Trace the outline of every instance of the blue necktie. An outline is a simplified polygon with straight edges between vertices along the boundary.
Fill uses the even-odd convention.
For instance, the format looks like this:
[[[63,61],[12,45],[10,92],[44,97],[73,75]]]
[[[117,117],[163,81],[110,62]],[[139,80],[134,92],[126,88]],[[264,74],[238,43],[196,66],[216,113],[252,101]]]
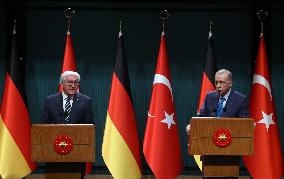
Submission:
[[[217,105],[216,117],[221,117],[223,110],[223,104],[225,100],[225,99],[226,98],[222,97],[218,99],[220,100],[219,101]]]

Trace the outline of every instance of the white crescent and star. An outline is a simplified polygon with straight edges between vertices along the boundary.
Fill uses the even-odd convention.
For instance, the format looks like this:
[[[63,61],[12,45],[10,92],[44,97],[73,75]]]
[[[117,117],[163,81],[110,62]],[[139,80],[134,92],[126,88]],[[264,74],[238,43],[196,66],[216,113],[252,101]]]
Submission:
[[[252,85],[257,84],[259,84],[265,87],[269,93],[270,97],[271,102],[272,100],[272,96],[271,87],[268,80],[264,77],[260,75],[256,74],[254,74],[253,77]],[[276,125],[276,124],[273,120],[272,118],[273,114],[274,113],[266,114],[263,110],[262,113],[262,119],[259,121],[255,123],[258,124],[265,124],[265,126],[268,132],[270,125]]]
[[[268,130],[271,124],[272,125],[276,125],[272,118],[273,114],[274,113],[266,114],[266,113],[262,111],[262,115],[263,117],[259,122],[258,120],[257,124],[265,124],[267,130],[268,132]]]
[[[153,80],[153,85],[157,84],[161,84],[166,86],[169,90],[171,94],[171,98],[173,103],[173,98],[172,89],[170,81],[166,76],[159,74],[155,74],[154,81]],[[165,118],[159,122],[167,124],[168,129],[170,129],[172,125],[175,125],[176,124],[174,120],[174,113],[169,114],[165,111],[164,110]],[[153,114],[152,116],[148,110],[148,112],[148,117],[155,117]]]
[[[148,117],[153,118],[151,117],[156,117],[152,115],[151,115],[149,111],[148,112]]]
[[[153,80],[153,85],[158,84],[162,84],[166,86],[166,88],[167,86],[171,94],[172,100],[173,102],[173,98],[171,84],[168,78],[163,75],[159,74],[155,74],[154,81]],[[149,111],[148,112],[148,117],[156,117],[152,115],[151,115]]]
[[[264,86],[268,91],[269,92],[271,101],[272,101],[272,97],[271,88],[269,82],[265,79],[266,78],[262,76],[257,74],[254,74],[253,77],[252,85],[255,84],[259,84]]]
[[[162,84],[166,86],[166,88],[167,86],[171,94],[172,100],[173,101],[172,89],[171,84],[169,80],[166,76],[159,74],[155,74],[154,81],[153,80],[153,85],[158,84]]]
[[[172,124],[176,124],[174,121],[173,116],[174,118],[174,113],[170,114],[169,114],[165,111],[164,110],[165,118],[164,119],[160,121],[160,122],[164,123],[168,125],[168,129],[170,129]]]

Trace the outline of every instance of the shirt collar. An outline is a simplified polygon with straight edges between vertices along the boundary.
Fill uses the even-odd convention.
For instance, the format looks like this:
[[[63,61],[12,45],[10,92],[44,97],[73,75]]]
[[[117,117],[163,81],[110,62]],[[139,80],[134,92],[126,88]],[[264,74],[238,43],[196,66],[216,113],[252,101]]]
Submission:
[[[67,96],[62,90],[62,94],[63,100],[66,100],[68,98],[68,94]],[[70,101],[71,100],[75,97],[70,97]]]
[[[226,95],[222,97],[226,99],[224,100],[227,101],[229,96],[231,92],[231,87],[230,89],[226,94]],[[221,98],[221,97],[220,96],[220,98]]]

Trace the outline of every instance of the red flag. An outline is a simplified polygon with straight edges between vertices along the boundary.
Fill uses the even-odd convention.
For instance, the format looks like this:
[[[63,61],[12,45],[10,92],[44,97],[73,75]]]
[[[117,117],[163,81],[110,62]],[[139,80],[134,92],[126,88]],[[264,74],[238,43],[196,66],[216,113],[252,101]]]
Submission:
[[[154,174],[158,179],[173,179],[182,172],[183,167],[181,155],[179,138],[178,133],[178,129],[172,91],[171,82],[170,71],[169,67],[167,54],[165,36],[163,32],[162,34],[159,53],[156,71],[154,79],[150,107],[148,114],[147,124],[144,139],[143,151],[147,162]]]
[[[283,165],[281,148],[280,139],[279,133],[277,125],[277,119],[272,93],[272,85],[269,73],[269,68],[268,64],[264,38],[263,34],[261,34],[260,41],[256,63],[253,78],[251,91],[250,104],[250,114],[252,118],[254,118],[255,123],[254,136],[254,155],[246,157],[243,157],[244,162],[248,170],[254,179],[279,179],[282,173],[282,169]]]
[[[19,49],[16,37],[16,24],[15,24],[13,32],[11,53],[8,62],[9,66],[6,75],[3,97],[2,102],[0,121],[0,175],[4,178],[21,178],[29,174],[36,166],[31,160],[31,126],[30,119],[28,111],[26,104],[25,81],[25,58],[22,58],[21,49]]]
[[[61,74],[62,73],[66,71],[77,71],[77,67],[76,63],[74,50],[73,47],[71,38],[71,34],[69,30],[68,30],[66,38],[66,44],[65,49],[63,62]],[[86,168],[85,175],[86,175],[92,172],[92,164],[91,162],[87,162],[86,164]],[[63,85],[59,84],[59,89],[57,90],[61,91],[62,90],[62,86]]]
[[[71,36],[70,32],[68,30],[66,38],[66,44],[65,49],[63,62],[62,69],[61,73],[62,73],[66,71],[77,71],[77,66],[76,64],[75,55],[72,43]],[[59,91],[63,90],[62,89],[62,85],[60,83],[59,87]]]

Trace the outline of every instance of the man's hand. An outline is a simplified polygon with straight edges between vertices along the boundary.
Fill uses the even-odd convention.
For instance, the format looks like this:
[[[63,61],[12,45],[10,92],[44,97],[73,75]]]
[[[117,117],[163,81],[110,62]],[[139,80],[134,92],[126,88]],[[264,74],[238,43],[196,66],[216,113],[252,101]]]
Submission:
[[[186,131],[189,136],[190,130],[191,125],[189,123],[186,127]]]

